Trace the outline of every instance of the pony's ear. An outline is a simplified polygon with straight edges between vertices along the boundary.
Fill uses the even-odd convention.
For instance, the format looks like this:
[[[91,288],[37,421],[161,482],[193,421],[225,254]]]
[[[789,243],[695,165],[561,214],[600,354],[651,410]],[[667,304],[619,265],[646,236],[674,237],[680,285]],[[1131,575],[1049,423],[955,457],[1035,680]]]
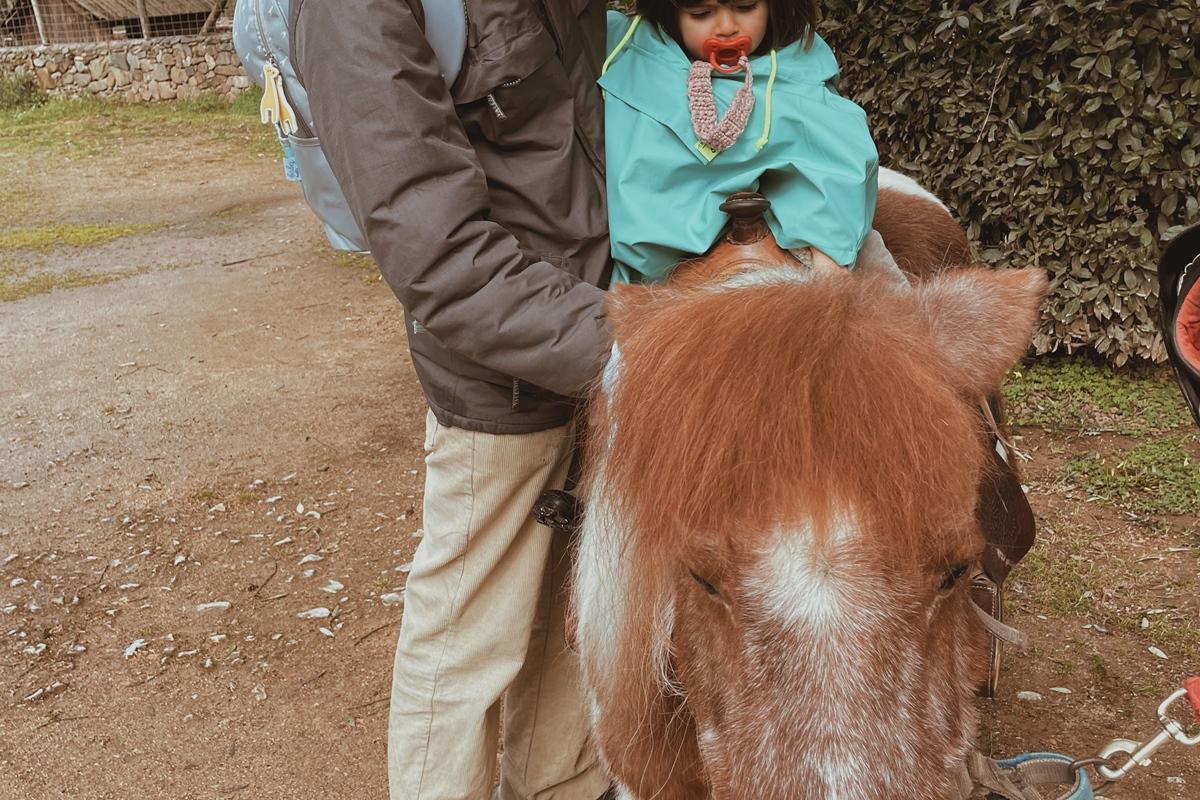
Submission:
[[[935,343],[953,371],[952,381],[961,391],[974,397],[997,390],[1010,368],[1028,351],[1037,322],[1039,305],[1048,288],[1047,275],[1040,269],[994,271],[987,268],[969,268],[945,272],[918,285],[915,299],[929,323]]]
[[[605,304],[606,310],[616,341],[621,342],[630,325],[667,290],[662,287],[646,284],[621,284],[613,287],[608,293]]]

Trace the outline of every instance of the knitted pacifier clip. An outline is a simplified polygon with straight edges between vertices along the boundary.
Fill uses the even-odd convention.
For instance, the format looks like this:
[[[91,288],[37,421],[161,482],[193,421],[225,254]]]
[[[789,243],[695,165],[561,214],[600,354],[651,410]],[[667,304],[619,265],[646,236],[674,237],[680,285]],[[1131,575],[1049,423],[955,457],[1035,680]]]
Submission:
[[[745,71],[745,83],[737,90],[733,101],[723,117],[718,119],[712,80],[713,62],[699,60],[692,62],[688,76],[688,101],[694,131],[701,142],[718,153],[735,144],[747,126],[754,107],[753,76],[747,55],[740,55],[736,64]]]

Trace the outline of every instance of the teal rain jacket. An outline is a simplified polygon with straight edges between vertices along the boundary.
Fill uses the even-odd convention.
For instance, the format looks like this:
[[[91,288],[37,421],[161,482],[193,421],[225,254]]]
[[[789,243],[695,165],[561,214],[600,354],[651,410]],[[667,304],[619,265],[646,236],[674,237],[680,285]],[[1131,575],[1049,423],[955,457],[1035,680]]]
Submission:
[[[605,93],[607,179],[614,282],[661,282],[679,260],[708,251],[728,220],[718,206],[734,191],[760,191],[773,202],[767,221],[780,246],[790,249],[814,246],[841,264],[852,264],[872,225],[876,203],[878,154],[868,129],[865,111],[833,90],[839,67],[829,46],[817,36],[808,51],[799,43],[751,60],[756,103],[748,126],[734,146],[712,157],[693,131],[687,96],[690,60],[676,42],[650,22],[642,22],[628,35],[634,20],[617,12],[608,12],[608,61],[600,83]],[[741,73],[713,76],[718,113],[723,114],[746,77]]]

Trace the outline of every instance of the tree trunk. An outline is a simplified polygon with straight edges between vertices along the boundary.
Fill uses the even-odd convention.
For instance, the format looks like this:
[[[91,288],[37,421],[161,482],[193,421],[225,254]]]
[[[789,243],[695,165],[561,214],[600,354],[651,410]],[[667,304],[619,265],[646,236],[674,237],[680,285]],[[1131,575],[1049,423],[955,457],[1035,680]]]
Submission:
[[[227,0],[214,0],[213,7],[210,13],[200,31],[200,35],[205,35],[209,33],[227,4]]]

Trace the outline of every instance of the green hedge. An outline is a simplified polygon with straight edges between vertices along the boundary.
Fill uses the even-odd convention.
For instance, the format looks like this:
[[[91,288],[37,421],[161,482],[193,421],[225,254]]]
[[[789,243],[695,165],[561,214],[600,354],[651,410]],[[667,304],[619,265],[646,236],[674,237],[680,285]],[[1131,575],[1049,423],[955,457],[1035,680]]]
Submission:
[[[1161,242],[1186,222],[1200,219],[1200,6],[1196,0],[988,0],[984,2],[935,2],[924,0],[827,0],[822,31],[843,63],[842,91],[867,108],[885,164],[914,175],[946,200],[968,226],[984,260],[1016,266],[1037,265],[1051,272],[1054,285],[1034,344],[1039,352],[1091,348],[1119,365],[1131,359],[1164,359],[1155,319],[1157,284],[1154,268]]]

